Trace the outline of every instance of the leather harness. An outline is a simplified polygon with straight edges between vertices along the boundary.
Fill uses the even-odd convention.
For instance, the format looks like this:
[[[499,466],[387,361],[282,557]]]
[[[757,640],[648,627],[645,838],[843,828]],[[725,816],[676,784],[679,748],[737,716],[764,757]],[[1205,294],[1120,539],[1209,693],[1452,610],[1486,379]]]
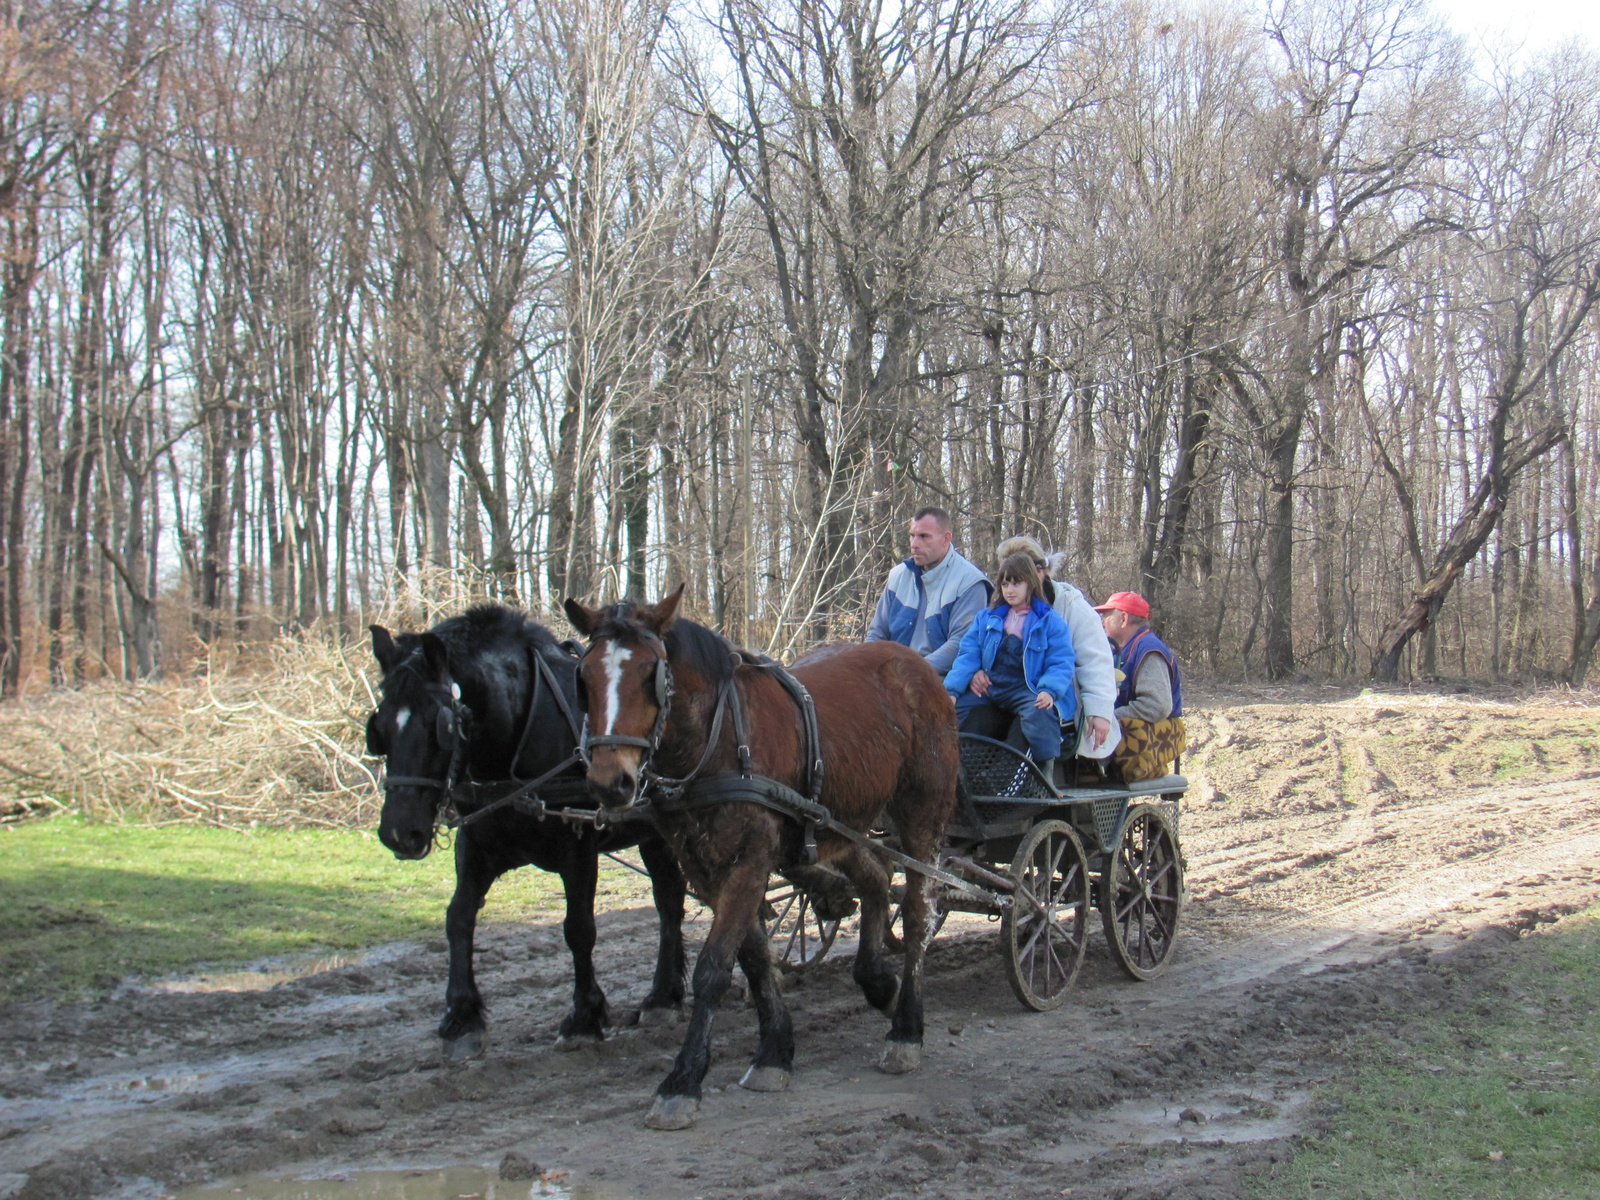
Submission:
[[[460,698],[458,686],[424,682],[428,691],[441,699],[438,732],[451,740],[451,759],[444,778],[386,775],[383,788],[407,787],[439,791],[435,822],[452,829],[464,828],[507,806],[542,820],[546,816],[587,821],[594,819],[592,810],[572,807],[550,808],[546,803],[545,794],[556,800],[588,795],[585,779],[560,780],[555,778],[579,764],[586,765],[585,737],[586,725],[574,714],[548,662],[535,646],[528,647],[532,688],[524,725],[512,758],[512,777],[501,780],[457,780],[467,739],[464,723],[469,711]],[[521,780],[514,771],[532,737],[541,686],[547,687],[573,736],[575,748],[565,759],[532,780]],[[469,804],[487,798],[485,805],[463,815],[458,804],[464,791],[470,793]],[[402,667],[420,675],[409,663]]]
[[[734,673],[721,683],[702,758],[687,775],[676,778],[660,775],[649,764],[659,744],[674,691],[667,649],[660,638],[648,630],[639,631],[658,656],[655,679],[658,713],[649,739],[619,735],[590,735],[585,746],[620,745],[642,748],[646,754],[639,773],[647,798],[630,812],[652,807],[664,813],[683,812],[729,803],[755,803],[802,825],[807,866],[818,862],[816,831],[820,828],[999,909],[1011,905],[1011,896],[987,891],[953,873],[911,857],[836,820],[821,800],[824,766],[814,702],[806,687],[777,661],[765,655],[732,651]],[[777,780],[753,773],[748,725],[736,676],[738,667],[745,664],[769,672],[783,687],[800,711],[804,735],[806,795]],[[700,775],[719,744],[725,712],[732,715],[739,774]]]

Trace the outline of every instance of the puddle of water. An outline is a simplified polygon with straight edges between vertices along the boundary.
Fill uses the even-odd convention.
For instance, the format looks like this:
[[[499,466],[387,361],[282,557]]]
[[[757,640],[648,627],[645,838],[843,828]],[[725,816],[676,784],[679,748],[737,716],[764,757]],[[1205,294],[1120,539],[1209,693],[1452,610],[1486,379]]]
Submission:
[[[1290,1092],[1281,1097],[1257,1098],[1240,1093],[1216,1094],[1185,1100],[1138,1100],[1121,1103],[1070,1129],[1056,1145],[1046,1149],[1040,1157],[1047,1161],[1061,1163],[1084,1161],[1116,1146],[1153,1145],[1171,1141],[1243,1143],[1283,1138],[1299,1131],[1298,1110],[1311,1098],[1308,1092]],[[1180,1114],[1191,1107],[1207,1116],[1206,1123],[1180,1122]]]
[[[274,957],[238,969],[199,973],[166,979],[141,981],[129,986],[134,991],[189,994],[230,991],[234,992],[266,990],[278,985],[328,971],[392,961],[416,948],[408,943],[396,943],[359,952]]]
[[[202,1067],[170,1063],[67,1079],[53,1085],[44,1095],[0,1098],[0,1124],[27,1125],[69,1112],[76,1116],[109,1113],[159,1101],[174,1094],[189,1094],[207,1091],[230,1082],[254,1082],[272,1075],[302,1071],[318,1048],[313,1047],[294,1052],[283,1050],[271,1054],[231,1055],[213,1060]]]
[[[475,1166],[454,1166],[442,1168],[351,1171],[318,1176],[255,1175],[181,1191],[172,1200],[602,1200],[601,1194],[586,1185],[569,1185],[564,1171],[549,1171],[540,1180],[502,1181],[494,1170]]]
[[[390,1005],[401,1001],[405,998],[395,992],[387,992],[325,997],[297,1008],[296,1013],[302,1016],[322,1015],[335,1012],[357,1012],[386,1009]]]

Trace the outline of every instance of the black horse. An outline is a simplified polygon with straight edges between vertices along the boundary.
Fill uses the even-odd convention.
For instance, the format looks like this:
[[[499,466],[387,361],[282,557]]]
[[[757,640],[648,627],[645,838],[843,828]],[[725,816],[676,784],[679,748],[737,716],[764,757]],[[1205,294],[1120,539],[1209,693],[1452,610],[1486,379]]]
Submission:
[[[559,1027],[558,1048],[602,1039],[608,1010],[591,961],[596,938],[594,910],[599,854],[637,844],[650,876],[661,926],[654,983],[643,1005],[645,1011],[678,1007],[684,999],[685,958],[682,940],[685,882],[671,853],[643,821],[605,827],[540,812],[538,795],[582,794],[584,767],[575,750],[581,729],[577,724],[576,662],[545,627],[502,605],[481,605],[423,632],[392,636],[383,626],[372,626],[373,650],[383,674],[381,703],[367,723],[367,750],[388,760],[379,838],[400,859],[421,859],[432,850],[437,827],[452,806],[461,821],[455,840],[456,888],[445,919],[450,959],[445,1013],[438,1030],[451,1061],[478,1056],[484,1045],[484,1002],[474,980],[472,960],[475,920],[493,882],[504,872],[530,864],[562,876],[567,904],[563,931],[574,962],[574,1005]],[[505,798],[554,770],[554,778],[512,803]]]

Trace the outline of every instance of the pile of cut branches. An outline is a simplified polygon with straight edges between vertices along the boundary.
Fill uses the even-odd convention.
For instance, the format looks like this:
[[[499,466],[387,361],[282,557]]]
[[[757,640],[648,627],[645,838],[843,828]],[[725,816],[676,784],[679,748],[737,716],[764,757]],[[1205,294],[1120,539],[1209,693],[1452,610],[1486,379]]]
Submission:
[[[227,827],[307,825],[354,826],[374,824],[379,806],[378,761],[363,757],[363,721],[375,703],[367,656],[316,636],[281,639],[270,647],[270,664],[248,673],[214,672],[181,681],[141,684],[95,684],[27,699],[8,707],[0,726],[0,820],[67,810],[98,819],[203,823]]]

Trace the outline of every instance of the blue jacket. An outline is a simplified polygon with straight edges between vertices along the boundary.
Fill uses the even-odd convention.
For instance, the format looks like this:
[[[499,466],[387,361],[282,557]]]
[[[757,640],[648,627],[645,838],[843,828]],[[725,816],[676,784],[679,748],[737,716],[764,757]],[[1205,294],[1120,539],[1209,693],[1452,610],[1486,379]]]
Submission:
[[[938,564],[924,571],[910,557],[892,569],[866,635],[865,641],[888,640],[903,644],[920,653],[939,674],[947,672],[974,617],[988,601],[991,587],[983,572],[952,548]]]
[[[1048,604],[1036,597],[1025,621],[1022,635],[1025,684],[1034,692],[1048,691],[1055,700],[1057,711],[1067,720],[1075,718],[1077,701],[1074,687],[1075,653],[1070,629],[1064,619]],[[967,689],[974,674],[980,669],[991,670],[1004,635],[1004,626],[1009,606],[1002,602],[980,612],[962,642],[955,660],[945,680],[947,690],[958,696]]]

